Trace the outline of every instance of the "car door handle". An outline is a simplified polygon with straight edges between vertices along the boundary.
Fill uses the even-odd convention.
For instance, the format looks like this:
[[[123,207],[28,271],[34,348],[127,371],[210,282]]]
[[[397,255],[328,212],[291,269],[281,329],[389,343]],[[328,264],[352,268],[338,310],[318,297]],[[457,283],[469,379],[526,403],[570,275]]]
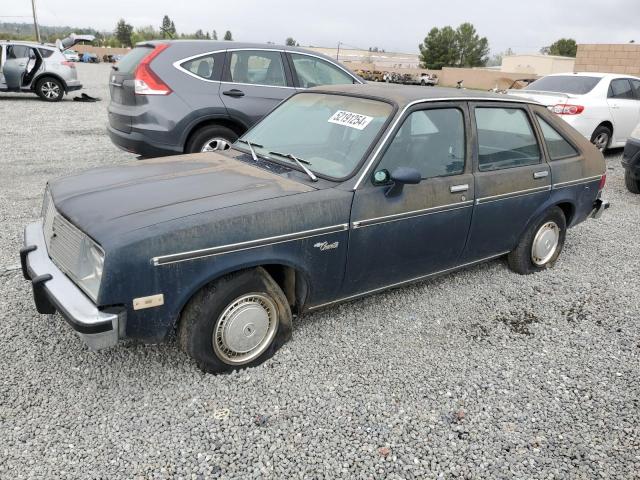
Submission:
[[[450,188],[450,192],[453,193],[465,192],[466,191],[469,189],[469,185],[467,184],[462,184],[458,185],[452,185]]]
[[[245,95],[243,91],[236,89],[230,89],[232,90],[223,91],[223,95],[224,95],[237,98],[242,97]]]
[[[546,169],[545,171],[542,171],[534,172],[533,177],[534,179],[538,179],[547,177],[549,173]]]
[[[26,66],[26,63],[19,63],[18,66],[22,67]]]

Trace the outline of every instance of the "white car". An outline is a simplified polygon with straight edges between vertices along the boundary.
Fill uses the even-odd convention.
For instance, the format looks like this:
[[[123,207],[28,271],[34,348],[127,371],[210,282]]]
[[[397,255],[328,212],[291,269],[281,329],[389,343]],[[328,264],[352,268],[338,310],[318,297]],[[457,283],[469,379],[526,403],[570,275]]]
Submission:
[[[608,148],[623,147],[627,139],[640,120],[640,78],[619,74],[595,73],[585,72],[578,73],[552,74],[539,79],[520,90],[509,90],[508,94],[534,100],[545,105],[577,130],[602,151]]]
[[[79,53],[75,51],[70,49],[68,49],[63,52],[63,54],[68,61],[76,62],[80,62],[80,58]]]

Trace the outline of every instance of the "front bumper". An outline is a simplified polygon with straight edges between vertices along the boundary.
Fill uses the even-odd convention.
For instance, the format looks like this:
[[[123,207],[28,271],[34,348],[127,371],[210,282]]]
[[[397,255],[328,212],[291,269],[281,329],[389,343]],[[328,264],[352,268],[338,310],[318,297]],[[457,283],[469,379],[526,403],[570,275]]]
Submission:
[[[597,219],[601,217],[604,211],[610,207],[609,201],[599,198],[594,201],[593,208],[590,214],[590,217]]]
[[[630,137],[627,141],[623,153],[623,157],[621,162],[623,167],[633,178],[640,179],[640,139]]]
[[[111,313],[99,310],[95,304],[61,271],[57,267],[48,256],[43,230],[42,220],[26,226],[24,233],[24,247],[20,250],[21,264],[24,277],[32,283],[35,304],[38,312],[44,314],[51,314],[58,311],[91,349],[96,350],[113,346],[117,344],[119,336],[119,328],[124,322],[123,314]]]

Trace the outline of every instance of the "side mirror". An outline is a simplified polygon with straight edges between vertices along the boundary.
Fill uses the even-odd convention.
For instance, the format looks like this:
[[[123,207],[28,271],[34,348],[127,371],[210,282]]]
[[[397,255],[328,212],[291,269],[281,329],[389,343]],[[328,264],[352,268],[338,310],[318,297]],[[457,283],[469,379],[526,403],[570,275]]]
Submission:
[[[419,184],[422,179],[421,174],[417,169],[409,167],[399,167],[394,169],[390,176],[390,179],[393,183],[387,190],[384,195],[388,197],[395,196],[401,193],[405,184]]]

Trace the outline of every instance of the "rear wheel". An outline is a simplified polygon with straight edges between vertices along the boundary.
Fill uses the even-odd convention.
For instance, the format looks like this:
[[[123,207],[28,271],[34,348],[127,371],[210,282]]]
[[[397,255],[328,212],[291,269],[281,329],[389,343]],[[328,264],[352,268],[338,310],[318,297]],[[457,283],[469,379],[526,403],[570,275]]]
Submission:
[[[628,190],[632,193],[636,194],[640,194],[640,178],[636,178],[629,170],[625,170],[625,183]]]
[[[234,273],[224,277],[209,285],[196,294],[185,308],[182,315],[178,331],[178,337],[181,348],[194,359],[202,370],[209,373],[218,373],[258,365],[273,355],[291,336],[291,311],[285,295],[280,288],[264,269],[258,268]]]
[[[609,146],[611,142],[612,132],[610,128],[603,125],[599,125],[594,131],[591,138],[591,142],[603,153]]]
[[[563,211],[558,207],[552,207],[538,221],[532,224],[522,237],[518,245],[508,256],[509,267],[514,271],[521,274],[531,274],[552,267],[561,253],[566,238],[566,221]]]
[[[192,153],[216,151],[223,151],[229,149],[231,144],[237,140],[238,136],[234,131],[226,127],[219,125],[208,125],[198,129],[197,131],[193,133],[185,148],[185,153]]]
[[[49,76],[44,78],[40,79],[36,85],[36,89],[35,90],[39,97],[44,100],[50,102],[56,102],[62,100],[65,92],[62,83],[58,80]]]

